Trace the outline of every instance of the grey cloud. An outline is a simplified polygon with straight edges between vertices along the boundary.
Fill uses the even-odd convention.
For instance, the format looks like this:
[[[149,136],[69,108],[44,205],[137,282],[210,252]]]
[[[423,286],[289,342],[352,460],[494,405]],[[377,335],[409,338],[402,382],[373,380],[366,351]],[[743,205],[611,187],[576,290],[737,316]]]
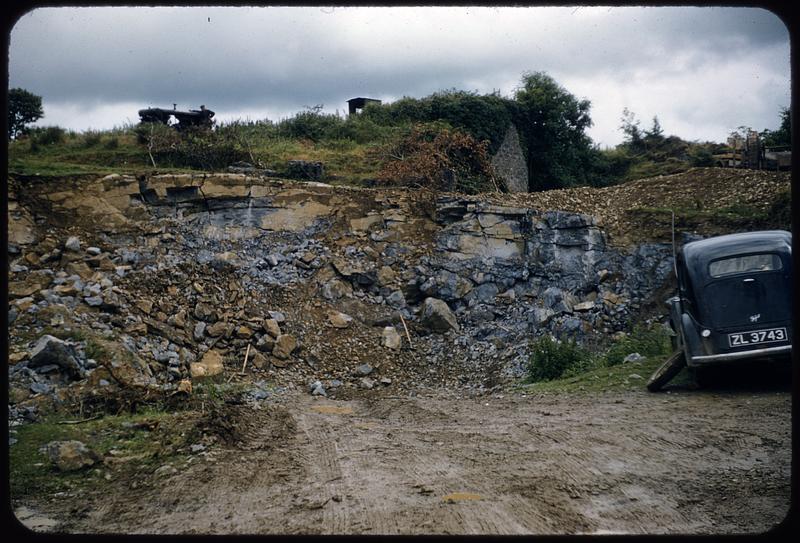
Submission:
[[[450,11],[424,12],[411,8],[388,13],[374,10],[275,9],[175,8],[84,9],[64,8],[33,11],[12,30],[9,69],[11,86],[22,86],[44,96],[45,103],[78,104],[88,107],[120,102],[159,106],[195,107],[202,103],[218,112],[253,110],[298,111],[302,106],[324,103],[328,111],[345,108],[344,101],[354,96],[423,96],[448,87],[470,90],[477,84],[486,92],[499,87],[508,95],[524,71],[546,71],[555,77],[612,78],[621,88],[643,78],[677,77],[724,67],[732,56],[754,59],[760,74],[788,74],[788,33],[778,17],[762,9],[646,8],[516,10],[456,8]],[[585,96],[600,105],[603,97]]]

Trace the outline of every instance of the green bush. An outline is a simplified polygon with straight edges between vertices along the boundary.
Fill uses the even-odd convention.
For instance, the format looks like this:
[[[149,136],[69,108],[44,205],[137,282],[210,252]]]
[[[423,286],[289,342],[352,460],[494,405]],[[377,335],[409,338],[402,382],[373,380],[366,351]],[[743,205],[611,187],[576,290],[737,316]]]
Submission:
[[[318,142],[324,139],[335,139],[344,122],[344,120],[333,114],[324,114],[314,110],[297,113],[294,117],[281,121],[278,125],[278,132],[280,136],[301,139],[306,139],[314,142]]]
[[[65,129],[58,126],[50,126],[48,127],[44,127],[31,129],[30,134],[30,138],[32,146],[50,145],[64,143],[67,133]]]
[[[117,136],[113,136],[107,140],[104,144],[103,146],[105,149],[112,150],[117,149],[119,146],[119,140]]]
[[[102,138],[102,133],[98,131],[86,131],[83,135],[83,145],[86,147],[93,147],[99,144]]]
[[[157,167],[167,166],[210,170],[226,168],[234,162],[251,160],[246,141],[237,131],[229,128],[222,130],[210,130],[202,127],[190,128],[180,132],[171,127],[158,123],[143,123],[136,127],[135,132],[138,143],[146,147]]]
[[[134,127],[133,132],[137,139],[137,143],[145,145],[152,144],[154,149],[158,149],[176,144],[180,138],[176,130],[166,125],[159,123],[140,123]]]
[[[693,147],[689,152],[690,164],[694,167],[710,167],[715,165],[715,160],[710,150],[703,147]]]
[[[531,355],[526,369],[529,382],[547,381],[557,379],[563,376],[570,370],[576,367],[587,365],[591,358],[588,352],[579,346],[572,340],[560,341],[549,336],[543,336],[535,341],[531,346]]]
[[[662,325],[654,325],[650,327],[636,326],[630,333],[610,346],[603,355],[603,362],[606,367],[621,364],[626,356],[633,353],[638,353],[646,358],[670,353],[671,348],[668,334]]]

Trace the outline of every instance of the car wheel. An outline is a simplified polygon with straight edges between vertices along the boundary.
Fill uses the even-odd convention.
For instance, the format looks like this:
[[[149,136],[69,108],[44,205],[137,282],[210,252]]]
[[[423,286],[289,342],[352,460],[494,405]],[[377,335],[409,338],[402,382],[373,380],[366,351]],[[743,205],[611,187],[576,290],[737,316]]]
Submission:
[[[659,391],[662,387],[679,373],[686,365],[685,353],[681,350],[677,350],[652,374],[646,386],[649,391],[654,392]]]

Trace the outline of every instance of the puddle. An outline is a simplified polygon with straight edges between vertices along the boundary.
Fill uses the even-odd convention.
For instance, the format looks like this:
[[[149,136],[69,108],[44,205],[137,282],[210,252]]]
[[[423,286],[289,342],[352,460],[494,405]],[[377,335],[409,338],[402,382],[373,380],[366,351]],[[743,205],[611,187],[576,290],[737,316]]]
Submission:
[[[359,429],[366,430],[371,430],[377,427],[376,423],[364,422],[354,423],[354,427]]]
[[[23,506],[16,509],[14,513],[18,520],[27,528],[36,532],[49,532],[54,530],[59,523],[55,520],[47,517],[27,507]]]
[[[319,413],[326,414],[352,414],[354,410],[350,407],[344,406],[323,405],[319,406],[313,406],[311,409]]]
[[[442,501],[453,503],[460,501],[479,500],[482,498],[479,494],[463,492],[457,492],[446,495],[442,497]]]

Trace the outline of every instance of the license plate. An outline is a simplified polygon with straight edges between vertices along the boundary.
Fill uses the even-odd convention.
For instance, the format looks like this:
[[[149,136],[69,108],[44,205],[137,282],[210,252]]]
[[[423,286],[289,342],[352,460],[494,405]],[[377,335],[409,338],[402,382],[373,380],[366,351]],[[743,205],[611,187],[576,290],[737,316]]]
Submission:
[[[728,334],[730,347],[735,347],[774,342],[787,340],[786,328],[774,328],[770,329]]]

